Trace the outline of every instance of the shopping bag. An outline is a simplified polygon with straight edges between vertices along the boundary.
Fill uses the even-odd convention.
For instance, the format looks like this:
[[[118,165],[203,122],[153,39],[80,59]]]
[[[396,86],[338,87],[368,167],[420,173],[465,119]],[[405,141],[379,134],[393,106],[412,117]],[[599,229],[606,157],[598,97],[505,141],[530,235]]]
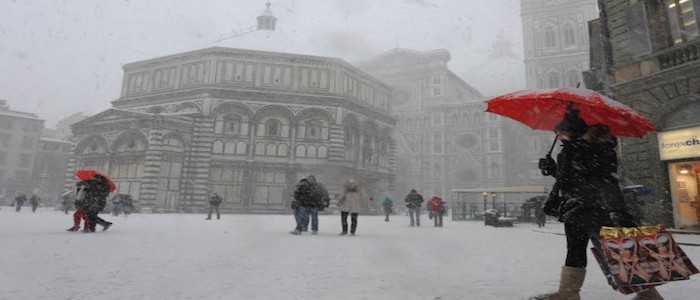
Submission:
[[[610,285],[616,290],[624,294],[634,293],[672,281],[687,280],[691,276],[699,272],[687,256],[674,240],[671,234],[661,226],[657,225],[626,228],[620,227],[603,227],[600,232],[599,238],[594,241],[592,251]]]

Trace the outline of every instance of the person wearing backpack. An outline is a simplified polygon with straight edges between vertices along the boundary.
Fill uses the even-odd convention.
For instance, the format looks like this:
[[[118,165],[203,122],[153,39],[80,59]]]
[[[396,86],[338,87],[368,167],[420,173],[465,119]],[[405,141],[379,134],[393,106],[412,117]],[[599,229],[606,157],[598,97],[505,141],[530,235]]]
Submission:
[[[389,217],[391,213],[392,215],[393,209],[393,200],[387,196],[386,196],[383,201],[382,204],[385,216],[385,222],[389,222],[390,221]]]
[[[413,188],[405,198],[406,205],[409,211],[410,221],[410,225],[411,227],[415,226],[420,227],[420,209],[422,204],[424,200],[422,196]]]
[[[437,196],[433,196],[431,199],[430,204],[430,208],[433,218],[435,227],[442,227],[443,225],[443,215],[446,211],[446,207],[445,203],[442,198],[441,198]]]

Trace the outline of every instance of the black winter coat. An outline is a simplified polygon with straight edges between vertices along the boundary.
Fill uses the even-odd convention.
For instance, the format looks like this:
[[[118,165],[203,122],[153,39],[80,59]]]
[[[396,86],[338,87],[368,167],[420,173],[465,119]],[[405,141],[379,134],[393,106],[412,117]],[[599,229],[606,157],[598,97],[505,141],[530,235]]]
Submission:
[[[306,180],[301,180],[297,186],[294,192],[294,201],[292,204],[292,208],[300,207],[313,208],[319,208],[319,197],[316,197],[316,189],[313,184]]]
[[[416,192],[411,192],[406,196],[405,200],[407,208],[420,208],[424,200],[422,196]]]
[[[562,141],[562,148],[557,157],[557,168],[555,174],[556,182],[556,186],[563,201],[559,207],[559,217],[560,221],[567,223],[579,224],[608,223],[604,218],[607,213],[602,205],[599,190],[599,183],[594,183],[591,179],[593,172],[593,166],[604,163],[592,161],[596,157],[593,155],[591,145],[582,140],[579,139],[571,141]]]
[[[560,207],[560,220],[564,222],[588,224],[592,226],[610,226],[615,225],[610,216],[611,211],[627,216],[627,211],[617,178],[615,176],[618,166],[617,156],[615,150],[617,144],[616,140],[599,143],[588,143],[582,140],[564,141],[562,149],[557,158],[556,184],[560,191],[563,201]]]
[[[106,205],[108,194],[109,196],[108,186],[100,180],[88,180],[79,183],[87,186],[87,191],[84,200],[80,203],[76,203],[76,207],[81,207],[85,209],[87,213],[96,214],[100,213]]]

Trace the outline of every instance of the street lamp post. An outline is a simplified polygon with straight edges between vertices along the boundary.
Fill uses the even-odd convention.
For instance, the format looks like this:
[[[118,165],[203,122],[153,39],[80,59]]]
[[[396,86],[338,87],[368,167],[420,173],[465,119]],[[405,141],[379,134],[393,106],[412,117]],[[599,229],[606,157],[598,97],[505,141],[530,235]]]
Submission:
[[[491,193],[492,207],[494,209],[496,209],[496,202],[497,194],[493,192]]]
[[[484,214],[487,209],[487,205],[488,197],[489,194],[487,192],[483,192],[482,194],[483,202]]]

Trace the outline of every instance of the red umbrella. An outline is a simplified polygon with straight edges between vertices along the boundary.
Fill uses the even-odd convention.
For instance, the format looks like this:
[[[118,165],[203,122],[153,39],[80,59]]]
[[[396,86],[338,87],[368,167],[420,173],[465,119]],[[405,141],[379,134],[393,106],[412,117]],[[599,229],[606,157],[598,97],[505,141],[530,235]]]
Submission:
[[[74,174],[81,180],[90,180],[94,179],[99,176],[104,182],[108,187],[108,191],[113,193],[116,189],[116,187],[112,180],[107,176],[97,171],[93,170],[79,170]]]
[[[525,90],[497,97],[487,101],[488,106],[486,111],[513,119],[535,129],[552,131],[558,123],[562,120],[569,105],[579,110],[581,118],[589,125],[604,124],[608,126],[614,135],[632,137],[644,137],[647,133],[655,131],[654,125],[647,119],[629,107],[623,104],[591,90],[576,88],[563,88],[554,90],[532,91]]]

